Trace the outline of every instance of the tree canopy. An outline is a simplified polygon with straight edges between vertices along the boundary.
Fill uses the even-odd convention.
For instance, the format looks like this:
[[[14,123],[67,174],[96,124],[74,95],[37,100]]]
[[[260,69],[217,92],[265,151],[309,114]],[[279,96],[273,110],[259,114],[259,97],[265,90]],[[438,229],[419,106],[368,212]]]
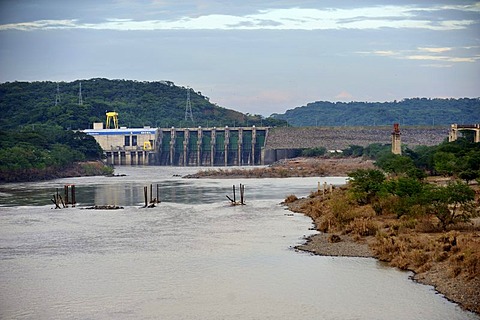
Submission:
[[[66,129],[84,129],[91,128],[93,122],[105,122],[105,111],[115,111],[119,113],[119,126],[136,127],[150,126],[159,127],[226,126],[262,126],[270,126],[285,125],[285,121],[256,115],[245,114],[232,110],[224,108],[210,102],[208,97],[189,88],[176,86],[173,82],[166,81],[146,82],[127,80],[112,80],[100,78],[86,80],[78,80],[71,82],[9,82],[0,84],[0,110],[3,115],[0,119],[0,127],[4,129],[14,129],[20,126],[28,126],[38,124],[58,125]],[[185,120],[185,110],[188,90],[190,90],[190,100],[194,121]],[[80,85],[81,87],[81,104],[80,101]]]
[[[390,125],[395,122],[403,125],[449,125],[453,123],[464,123],[469,124],[480,123],[480,98],[443,99],[413,98],[391,102],[339,102],[317,101],[303,106],[288,110],[283,114],[271,114],[273,118],[287,121],[293,126],[369,126]]]

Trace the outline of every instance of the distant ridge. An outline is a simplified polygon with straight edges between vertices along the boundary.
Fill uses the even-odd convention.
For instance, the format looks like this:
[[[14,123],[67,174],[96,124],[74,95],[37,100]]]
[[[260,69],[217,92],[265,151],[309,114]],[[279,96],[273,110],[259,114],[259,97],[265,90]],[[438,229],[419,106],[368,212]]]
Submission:
[[[231,109],[227,109],[210,102],[209,98],[194,90],[179,86],[170,81],[153,81],[113,80],[100,78],[68,82],[53,82],[49,81],[35,82],[9,82],[0,84],[0,129],[14,129],[20,126],[28,126],[38,124],[53,125],[73,129],[86,129],[91,127],[93,122],[105,121],[105,111],[115,111],[119,113],[119,126],[136,127],[150,126],[155,127],[240,126],[262,125],[266,126],[285,125],[284,121],[266,118],[259,115],[247,115]],[[187,90],[190,90],[190,101],[194,121],[186,121],[185,116],[185,108],[187,101]]]
[[[317,101],[303,106],[288,110],[283,114],[272,114],[271,117],[281,120],[286,120],[292,126],[369,126],[391,125],[396,122],[402,125],[418,125],[422,126],[447,125],[454,123],[480,123],[480,98],[441,99],[417,98],[391,102],[339,102]]]

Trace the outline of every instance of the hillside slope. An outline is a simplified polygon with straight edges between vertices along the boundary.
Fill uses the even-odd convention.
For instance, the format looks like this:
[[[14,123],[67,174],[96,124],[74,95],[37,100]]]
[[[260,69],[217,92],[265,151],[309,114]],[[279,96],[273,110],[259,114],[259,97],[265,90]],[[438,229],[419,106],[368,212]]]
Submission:
[[[469,124],[480,123],[480,98],[442,99],[413,98],[400,101],[388,102],[337,102],[317,101],[303,106],[288,110],[283,114],[272,114],[272,118],[284,120],[294,126],[368,126],[391,125],[396,122],[403,126],[408,125],[449,125],[453,123]]]
[[[26,125],[41,124],[59,125],[64,128],[79,129],[90,128],[93,122],[105,121],[105,111],[118,111],[120,126],[137,127],[149,126],[168,127],[217,126],[252,125],[256,124],[271,125],[280,124],[284,121],[264,119],[260,116],[254,115],[245,115],[239,112],[221,107],[210,102],[208,98],[193,90],[177,86],[171,81],[144,82],[128,80],[112,80],[100,78],[85,80],[79,80],[71,82],[9,82],[0,84],[0,127],[4,129],[11,129]],[[185,121],[185,110],[187,98],[187,90],[190,90],[191,107],[194,121]]]

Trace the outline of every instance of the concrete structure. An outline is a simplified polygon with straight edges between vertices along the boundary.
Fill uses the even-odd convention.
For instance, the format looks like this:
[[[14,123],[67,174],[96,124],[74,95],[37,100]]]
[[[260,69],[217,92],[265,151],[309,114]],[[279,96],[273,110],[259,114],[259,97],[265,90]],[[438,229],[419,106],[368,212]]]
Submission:
[[[192,128],[135,128],[103,129],[102,123],[95,123],[93,129],[84,130],[84,132],[94,137],[103,149],[107,159],[107,163],[117,165],[168,165],[191,166],[220,166],[243,165],[260,165],[265,164],[265,145],[269,128],[265,127],[258,128],[254,127]]]
[[[243,165],[260,165],[265,164],[265,152],[264,148],[268,133],[269,128],[265,127],[222,127],[204,128],[200,127],[196,128],[172,128],[168,129],[164,128],[159,129],[160,133],[160,139],[158,147],[158,165],[164,165],[197,166],[220,166]]]
[[[104,151],[106,158],[108,164],[119,165],[148,165],[155,164],[156,160],[156,149],[159,139],[159,130],[154,128],[144,127],[146,128],[127,128],[123,127],[119,129],[103,129],[103,123],[94,123],[94,129],[83,130],[84,132],[94,137]]]
[[[394,127],[393,131],[391,135],[391,152],[394,154],[401,155],[402,151],[401,150],[401,134],[399,129],[399,125],[398,123],[394,123]]]
[[[449,136],[449,142],[456,141],[458,138],[458,132],[461,131],[474,131],[474,142],[479,144],[480,140],[480,124],[466,125],[464,125],[452,124],[450,129]]]

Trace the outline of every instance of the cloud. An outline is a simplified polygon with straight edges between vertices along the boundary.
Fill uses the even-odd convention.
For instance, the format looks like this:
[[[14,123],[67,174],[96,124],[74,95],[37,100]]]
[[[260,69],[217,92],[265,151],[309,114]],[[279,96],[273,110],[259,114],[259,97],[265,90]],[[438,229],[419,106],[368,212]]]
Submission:
[[[406,56],[405,59],[412,60],[428,60],[437,61],[456,62],[474,62],[479,59],[477,58],[479,57],[460,57],[448,56],[428,55],[409,55],[411,56]]]
[[[397,53],[391,50],[378,50],[373,52],[375,55],[384,56],[392,56],[397,55]]]
[[[334,97],[337,99],[340,100],[349,100],[353,98],[353,96],[348,92],[344,90],[345,91],[342,91]]]
[[[423,51],[433,53],[438,53],[447,52],[452,50],[452,48],[448,47],[419,47],[418,49],[419,51]]]
[[[0,25],[0,30],[70,29],[74,28],[87,29],[114,30],[255,30],[259,29],[278,30],[324,30],[396,28],[443,30],[455,30],[464,29],[479,22],[473,18],[469,19],[460,18],[456,19],[439,17],[433,21],[423,13],[436,13],[447,8],[442,6],[422,7],[382,5],[359,8],[278,8],[257,10],[253,13],[241,15],[221,13],[192,14],[170,19],[160,19],[138,20],[126,18],[104,18],[103,21],[92,23],[84,23],[77,19],[65,20],[41,20],[29,22],[13,23]],[[480,6],[476,4],[468,6],[449,6],[447,10],[480,13]]]
[[[0,25],[0,31],[5,30],[10,30],[12,29],[24,31],[28,31],[42,29],[68,29],[77,27],[77,20],[73,19],[67,20],[41,20],[30,22],[20,23],[8,24]]]
[[[391,50],[376,50],[368,52],[357,52],[358,54],[371,55],[394,58],[395,59],[427,61],[435,61],[440,63],[426,64],[421,65],[424,67],[452,67],[451,63],[473,63],[480,60],[477,50],[478,46],[472,46],[468,47],[419,47],[415,50],[399,50],[395,51]],[[441,64],[443,63],[449,63],[447,64]],[[474,51],[476,52],[469,52]]]

